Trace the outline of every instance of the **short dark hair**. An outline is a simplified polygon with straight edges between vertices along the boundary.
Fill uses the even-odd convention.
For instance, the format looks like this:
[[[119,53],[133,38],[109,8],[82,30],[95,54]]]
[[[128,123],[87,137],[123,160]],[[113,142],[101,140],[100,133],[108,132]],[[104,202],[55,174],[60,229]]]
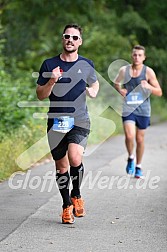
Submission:
[[[63,32],[64,34],[65,32],[68,28],[72,28],[77,29],[80,33],[81,36],[83,31],[81,27],[82,26],[80,26],[76,24],[67,24],[64,29]]]
[[[145,47],[141,45],[136,45],[132,48],[138,50],[143,50],[145,53]]]

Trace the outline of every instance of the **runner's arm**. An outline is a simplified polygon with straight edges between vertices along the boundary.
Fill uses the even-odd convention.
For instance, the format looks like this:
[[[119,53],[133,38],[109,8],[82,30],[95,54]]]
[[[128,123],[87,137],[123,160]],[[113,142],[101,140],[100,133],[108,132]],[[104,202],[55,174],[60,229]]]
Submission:
[[[156,76],[155,72],[151,68],[147,67],[146,78],[147,76],[147,82],[146,80],[142,80],[141,83],[142,87],[150,90],[151,93],[156,96],[162,96],[162,90]]]
[[[39,100],[42,100],[48,97],[51,93],[54,86],[58,80],[61,75],[60,68],[61,67],[56,67],[52,72],[52,76],[49,80],[45,85],[42,85],[38,84],[36,90],[37,96]]]
[[[128,91],[124,88],[122,88],[122,86],[121,82],[124,78],[125,68],[123,67],[121,68],[120,68],[119,72],[114,81],[114,86],[117,91],[124,97],[126,96],[127,92]]]
[[[95,98],[96,97],[99,90],[99,82],[97,81],[93,83],[89,86],[91,87],[86,87],[86,94],[91,98]]]

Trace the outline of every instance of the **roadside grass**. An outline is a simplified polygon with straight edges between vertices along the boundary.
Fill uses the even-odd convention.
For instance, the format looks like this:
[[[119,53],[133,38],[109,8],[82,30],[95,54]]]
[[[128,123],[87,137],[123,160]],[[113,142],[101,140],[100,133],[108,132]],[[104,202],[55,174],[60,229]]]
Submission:
[[[167,119],[167,100],[166,100],[162,97],[160,98],[153,96],[151,98],[151,106],[152,110],[151,123],[153,124],[158,123],[164,121],[166,121]]]
[[[88,145],[97,144],[104,142],[106,140],[111,137],[121,133],[123,132],[122,123],[121,117],[113,110],[110,107],[107,109],[97,117],[90,117],[91,119],[91,132],[88,139]]]
[[[0,144],[0,181],[2,181],[7,178],[12,174],[17,171],[23,170],[17,165],[16,161],[18,157],[39,139],[45,135],[45,128],[44,123],[40,124],[34,125],[30,122],[29,121],[29,125],[26,126],[24,125],[16,131],[5,137],[4,138],[2,142]]]

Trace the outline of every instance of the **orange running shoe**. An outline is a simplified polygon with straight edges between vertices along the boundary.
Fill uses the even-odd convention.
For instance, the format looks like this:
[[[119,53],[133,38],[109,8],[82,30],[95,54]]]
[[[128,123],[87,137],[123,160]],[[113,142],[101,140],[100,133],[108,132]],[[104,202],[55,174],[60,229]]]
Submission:
[[[62,223],[65,224],[73,224],[75,222],[73,212],[73,205],[69,205],[71,206],[67,206],[67,207],[63,209],[62,218]]]
[[[80,197],[75,197],[71,198],[71,200],[74,208],[73,210],[75,217],[81,217],[85,216],[86,213],[84,207],[84,200]]]

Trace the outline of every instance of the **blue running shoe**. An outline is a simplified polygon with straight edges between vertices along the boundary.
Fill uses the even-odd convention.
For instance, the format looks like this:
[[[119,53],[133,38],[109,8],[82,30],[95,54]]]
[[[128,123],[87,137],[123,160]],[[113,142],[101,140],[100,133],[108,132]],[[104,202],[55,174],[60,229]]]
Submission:
[[[142,178],[143,176],[143,172],[141,168],[136,167],[135,172],[135,178]]]
[[[126,171],[128,173],[126,174],[133,175],[135,171],[135,166],[134,159],[128,158],[128,162],[126,167]]]

